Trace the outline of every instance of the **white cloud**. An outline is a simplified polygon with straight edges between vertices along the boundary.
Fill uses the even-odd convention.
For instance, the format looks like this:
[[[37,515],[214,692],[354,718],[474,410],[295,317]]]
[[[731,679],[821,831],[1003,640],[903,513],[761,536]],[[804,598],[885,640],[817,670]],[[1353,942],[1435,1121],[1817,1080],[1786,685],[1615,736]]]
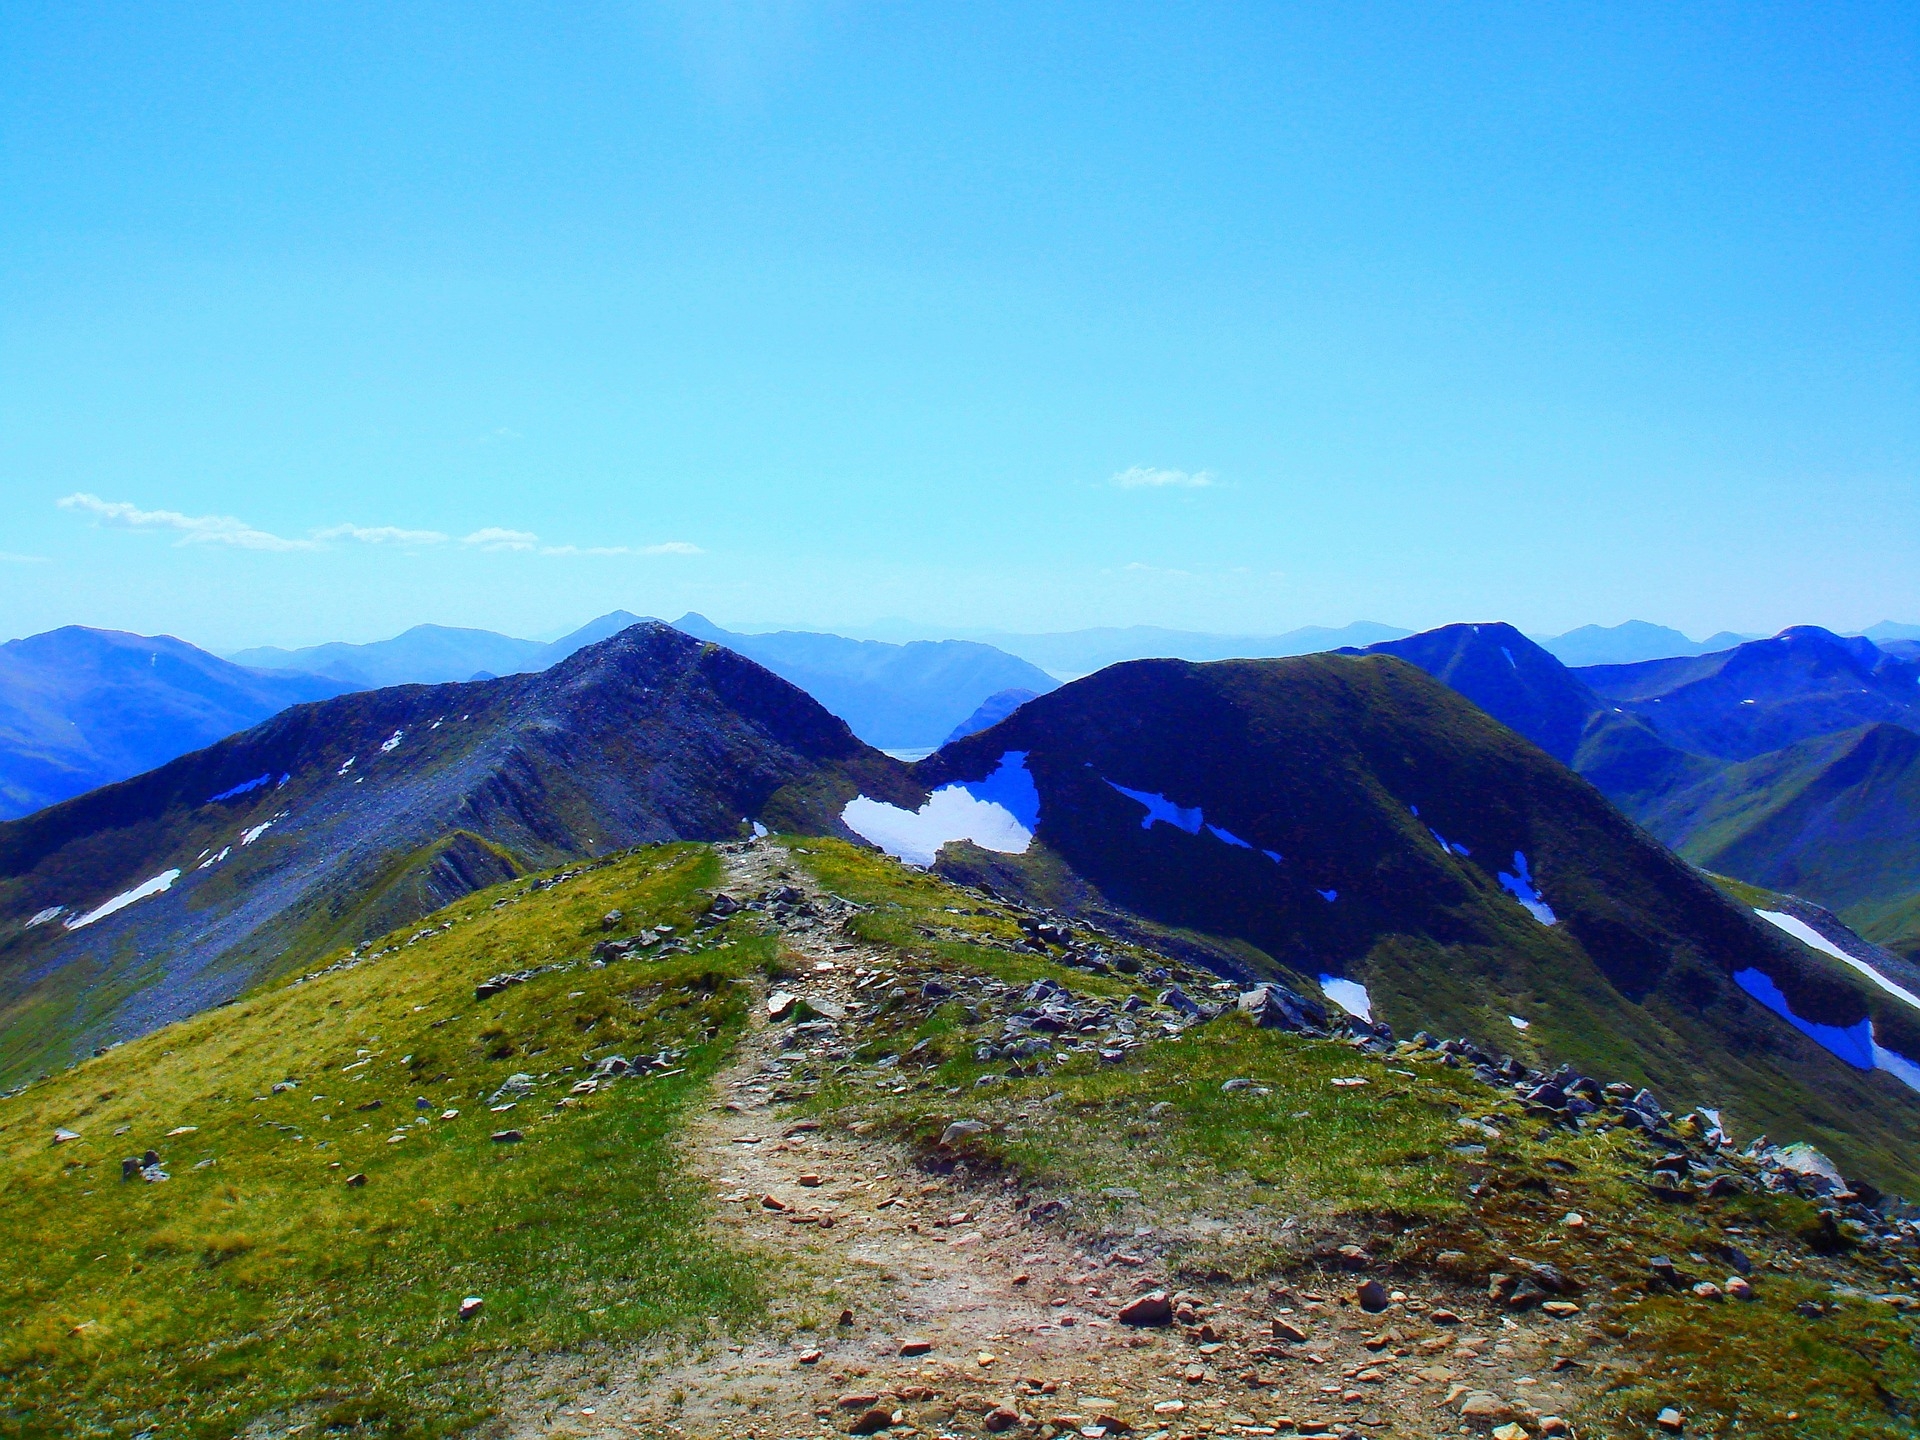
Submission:
[[[62,507],[91,513],[102,525],[118,528],[163,530],[178,533],[180,545],[213,544],[260,551],[299,551],[320,549],[319,541],[290,539],[260,530],[233,516],[189,516],[177,511],[145,510],[124,502],[108,502],[84,491],[63,498],[57,503]]]
[[[175,511],[142,509],[126,502],[109,502],[89,493],[75,493],[57,501],[61,507],[91,514],[102,525],[120,528],[168,531],[179,535],[178,545],[213,544],[264,551],[316,551],[330,548],[332,542],[347,541],[370,545],[438,545],[450,543],[453,537],[440,531],[344,523],[314,530],[308,539],[289,539],[259,529],[231,516],[191,516]],[[489,526],[460,537],[458,544],[485,552],[535,553],[548,556],[635,556],[698,555],[706,553],[701,547],[681,540],[645,546],[587,546],[543,544],[534,532]],[[0,552],[0,562],[39,563],[45,558]]]
[[[426,530],[413,530],[390,526],[360,526],[349,524],[341,524],[314,532],[314,538],[321,541],[340,539],[349,539],[368,544],[438,544],[447,542],[450,537],[442,532]]]
[[[511,550],[516,551],[532,551],[538,548],[539,537],[533,533],[494,527],[485,527],[462,537],[461,543],[491,551]]]
[[[0,563],[15,564],[31,564],[50,563],[50,557],[32,555],[0,551]]]
[[[1203,470],[1191,472],[1175,469],[1135,466],[1112,475],[1110,482],[1115,487],[1126,489],[1153,488],[1209,488],[1217,483],[1211,471]]]

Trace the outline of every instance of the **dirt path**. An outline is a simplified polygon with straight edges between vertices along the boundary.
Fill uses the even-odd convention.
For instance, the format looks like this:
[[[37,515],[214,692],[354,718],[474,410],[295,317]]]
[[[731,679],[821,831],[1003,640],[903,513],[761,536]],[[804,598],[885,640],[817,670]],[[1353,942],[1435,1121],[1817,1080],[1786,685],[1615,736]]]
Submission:
[[[660,1436],[766,1440],[871,1432],[959,1437],[986,1433],[1190,1437],[1224,1435],[1416,1436],[1455,1430],[1462,1396],[1481,1389],[1520,1401],[1530,1434],[1541,1434],[1538,1416],[1567,1404],[1574,1367],[1555,1368],[1549,1346],[1572,1348],[1576,1334],[1495,1317],[1474,1320],[1463,1301],[1432,1297],[1419,1314],[1398,1303],[1386,1316],[1367,1316],[1330,1295],[1281,1289],[1221,1289],[1195,1296],[1200,1323],[1139,1330],[1116,1320],[1120,1305],[1168,1278],[1082,1252],[1058,1226],[1033,1225],[996,1191],[960,1190],[917,1169],[891,1145],[782,1119],[791,1031],[768,1023],[766,996],[759,993],[735,1064],[717,1078],[715,1104],[688,1134],[688,1162],[713,1184],[728,1237],[810,1276],[823,1291],[843,1295],[847,1313],[823,1330],[800,1330],[770,1315],[766,1334],[661,1354],[546,1359],[507,1377],[504,1435]],[[853,986],[888,967],[890,954],[857,943],[836,926],[812,923],[783,932],[803,977],[789,986],[815,1001],[854,1005]],[[782,849],[765,840],[727,854],[727,890],[749,896],[783,884],[814,893]],[[1429,1316],[1451,1302],[1470,1323],[1438,1327]],[[1304,1343],[1273,1336],[1276,1313],[1309,1335]]]

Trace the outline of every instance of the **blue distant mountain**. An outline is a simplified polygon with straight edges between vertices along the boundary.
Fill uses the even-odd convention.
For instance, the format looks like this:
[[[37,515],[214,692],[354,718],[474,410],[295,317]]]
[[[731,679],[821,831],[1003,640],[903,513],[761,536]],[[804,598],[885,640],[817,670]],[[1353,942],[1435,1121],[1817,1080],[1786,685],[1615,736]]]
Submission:
[[[856,640],[832,634],[790,631],[761,634],[730,633],[695,613],[673,623],[683,632],[727,646],[796,685],[848,723],[856,735],[875,747],[900,750],[938,747],[991,696],[1014,689],[1036,695],[1056,688],[1057,681],[1032,663],[987,644],[966,640],[916,641],[903,644]]]
[[[544,670],[586,645],[605,639],[641,620],[626,611],[614,611],[595,620],[557,641],[545,642],[515,638],[492,631],[420,624],[389,640],[359,644],[334,642],[298,649],[263,647],[232,653],[229,658],[237,664],[275,670],[297,670],[330,677],[358,690],[413,683],[433,684]]]
[[[354,687],[334,679],[304,673],[259,671],[221,659],[180,640],[70,626],[0,645],[0,818],[16,817],[150,769],[255,724],[295,703],[332,697]]]

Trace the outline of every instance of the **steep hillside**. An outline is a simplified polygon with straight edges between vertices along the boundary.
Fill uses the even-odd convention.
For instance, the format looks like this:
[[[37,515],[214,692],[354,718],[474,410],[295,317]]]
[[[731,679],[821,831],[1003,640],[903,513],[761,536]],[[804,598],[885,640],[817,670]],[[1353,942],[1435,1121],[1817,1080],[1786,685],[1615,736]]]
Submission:
[[[901,750],[936,746],[993,694],[1016,688],[1043,694],[1057,683],[1037,667],[992,647],[972,641],[917,641],[902,645],[805,632],[736,635],[692,613],[674,623],[684,632],[728,646],[805,690],[869,744]]]
[[[0,645],[0,819],[13,818],[157,766],[256,723],[292,704],[336,695],[351,687],[315,675],[266,673],[226,661],[170,637],[149,637],[73,626]]]
[[[1520,1055],[1549,1054],[1722,1108],[1743,1126],[1803,1134],[1888,1178],[1910,1175],[1920,1098],[1857,1044],[1832,1053],[1748,994],[1757,985],[1804,1023],[1866,1034],[1895,1056],[1920,1056],[1920,1017],[1845,967],[1803,951],[1724,898],[1561,766],[1413,667],[1383,655],[1299,660],[1121,665],[1028,703],[998,727],[955,743],[913,770],[931,793],[917,812],[863,798],[842,811],[848,826],[910,859],[1070,906],[1124,910],[1237,947],[1244,975],[1281,975],[1309,993],[1316,984],[1405,1032],[1421,1027],[1467,1034]]]
[[[72,1053],[146,1031],[239,993],[256,980],[409,920],[483,884],[564,859],[647,842],[734,835],[759,815],[804,824],[818,807],[804,787],[842,769],[884,789],[895,767],[802,692],[737,655],[651,621],[581,652],[547,672],[463,685],[397,687],[296,708],[252,730],[145,774],[0,828],[0,1083],[63,1062]]]
[[[1589,667],[1579,677],[1595,694],[1640,716],[1673,746],[1724,761],[1743,761],[1811,738],[1881,721],[1920,731],[1920,663],[1887,655],[1864,637],[1845,639],[1817,627],[1801,626],[1715,654],[1630,665]]]
[[[1798,895],[1832,909],[1868,939],[1910,956],[1920,951],[1920,930],[1909,929],[1920,892],[1920,734],[1885,722],[1804,741],[1731,767],[1665,801],[1643,817],[1649,828],[1683,855],[1706,868],[1755,884]]]
[[[1017,688],[997,692],[986,699],[946,737],[946,744],[988,728],[1004,719],[1021,705],[1034,698],[1036,692]]]

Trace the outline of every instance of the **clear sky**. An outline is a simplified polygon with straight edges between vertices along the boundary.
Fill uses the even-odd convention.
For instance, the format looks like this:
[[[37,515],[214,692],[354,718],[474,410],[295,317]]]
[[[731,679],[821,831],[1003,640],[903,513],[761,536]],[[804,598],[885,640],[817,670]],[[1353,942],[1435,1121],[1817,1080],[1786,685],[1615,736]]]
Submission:
[[[214,647],[382,637],[421,620],[550,634],[611,608],[836,627],[899,616],[932,627],[1039,630],[1131,622],[1259,632],[1369,617],[1409,626],[1505,617],[1538,634],[1641,616],[1693,632],[1920,617],[1920,6],[1901,4],[1075,4],[740,3],[0,4],[0,630],[11,636],[73,622],[174,634]]]

